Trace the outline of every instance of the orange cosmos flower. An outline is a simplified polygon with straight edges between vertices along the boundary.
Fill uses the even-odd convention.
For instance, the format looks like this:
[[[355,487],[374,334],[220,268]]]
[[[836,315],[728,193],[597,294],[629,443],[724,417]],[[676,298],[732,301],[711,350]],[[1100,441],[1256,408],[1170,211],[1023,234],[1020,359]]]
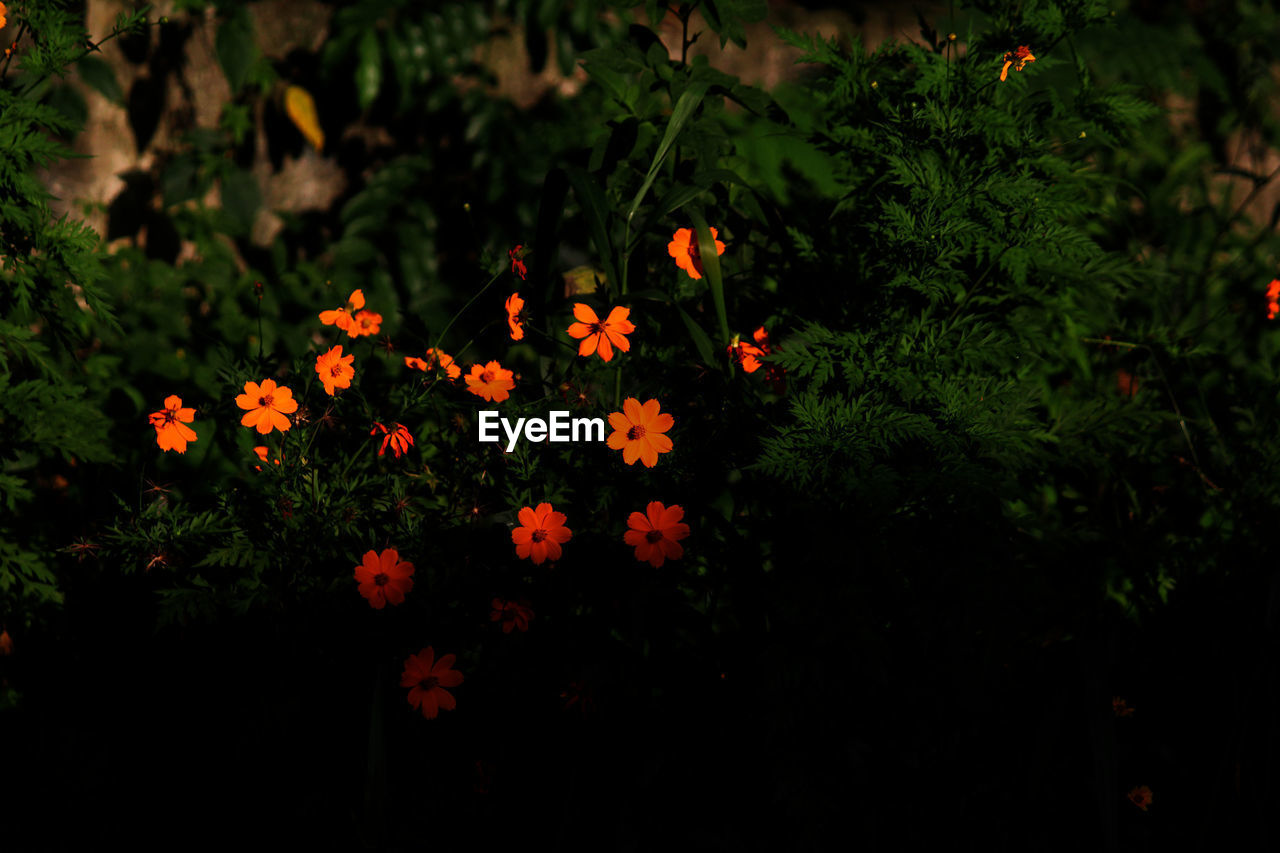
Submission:
[[[743,370],[748,373],[756,372],[762,365],[760,359],[767,355],[767,350],[752,344],[742,342],[739,335],[735,335],[727,349],[732,359],[742,366]]]
[[[461,374],[461,368],[455,364],[453,357],[443,352],[439,352],[438,357],[434,349],[428,347],[423,358],[405,357],[404,362],[406,366],[425,372],[438,365],[445,370],[447,377],[450,381],[456,380]]]
[[[174,450],[184,454],[188,443],[198,440],[196,433],[184,424],[193,422],[195,415],[195,408],[184,408],[180,397],[172,395],[165,399],[164,404],[165,408],[149,415],[150,424],[155,427],[158,446],[164,451]]]
[[[624,541],[635,548],[635,558],[640,561],[647,561],[655,568],[662,566],[667,558],[680,559],[684,552],[678,541],[688,536],[690,531],[689,526],[681,521],[685,512],[679,505],[665,507],[661,502],[653,501],[646,506],[646,513],[632,512],[628,520],[629,529],[624,534]]]
[[[1268,302],[1268,306],[1267,320],[1273,320],[1280,312],[1280,279],[1273,279],[1268,286],[1266,297]]]
[[[1129,791],[1127,796],[1137,807],[1145,812],[1153,801],[1153,795],[1151,789],[1146,785],[1136,787]]]
[[[553,510],[551,503],[539,503],[536,508],[524,507],[518,512],[518,520],[522,526],[512,529],[512,540],[516,547],[516,553],[519,558],[531,558],[534,564],[542,564],[548,557],[553,561],[558,560],[562,554],[561,546],[572,538],[572,531],[563,525],[568,518],[562,513]]]
[[[511,269],[512,273],[518,275],[521,280],[525,280],[527,275],[527,267],[523,260],[527,250],[525,250],[523,244],[517,244],[514,249],[507,250],[512,264]]]
[[[426,719],[436,719],[439,709],[451,710],[456,708],[456,700],[445,688],[455,687],[463,683],[463,675],[452,668],[457,658],[454,654],[445,655],[435,662],[433,647],[428,647],[406,659],[399,686],[409,688],[408,701],[411,706],[420,710]]]
[[[635,326],[628,321],[629,309],[619,306],[613,308],[605,321],[601,322],[594,311],[588,306],[582,303],[574,303],[573,314],[577,321],[568,327],[567,332],[571,337],[582,339],[579,348],[579,355],[586,358],[597,351],[602,360],[609,362],[613,356],[613,346],[624,352],[629,351],[629,342],[624,336],[635,331]]]
[[[671,439],[664,434],[674,425],[674,418],[669,414],[659,413],[660,405],[656,399],[650,399],[642,406],[636,398],[629,398],[624,401],[624,411],[609,414],[609,425],[615,430],[607,439],[608,448],[623,450],[624,463],[631,465],[640,459],[646,467],[655,467],[659,453],[669,452],[673,445]]]
[[[397,550],[390,548],[382,551],[380,555],[371,549],[365,553],[361,564],[355,567],[354,577],[358,583],[358,592],[369,601],[370,606],[375,609],[383,609],[388,602],[394,605],[402,604],[406,595],[413,587],[414,564],[401,560]]]
[[[256,428],[259,433],[265,435],[274,428],[283,432],[289,430],[292,424],[285,415],[295,412],[299,407],[289,388],[277,385],[273,379],[267,378],[259,385],[251,381],[244,384],[245,393],[237,396],[236,403],[239,408],[248,410],[240,422],[244,426]]]
[[[352,315],[358,310],[364,307],[365,299],[361,289],[355,289],[349,297],[345,307],[337,309],[324,311],[319,314],[320,321],[325,325],[334,325],[345,331],[349,329],[352,319]]]
[[[519,602],[505,601],[495,597],[492,601],[491,606],[490,621],[501,621],[503,633],[510,633],[515,629],[527,632],[530,620],[534,618],[534,614],[524,601]]]
[[[999,78],[1002,83],[1007,79],[1007,75],[1011,65],[1015,71],[1021,71],[1025,67],[1026,63],[1036,61],[1036,57],[1031,52],[1028,46],[1018,46],[1014,51],[1005,52],[1004,57],[1004,64]]]
[[[256,446],[252,449],[261,461],[266,462],[269,452],[269,448],[265,446]],[[281,464],[280,457],[273,460],[273,461],[276,466]],[[254,465],[255,471],[261,471],[261,466]]]
[[[491,361],[483,366],[477,364],[473,365],[470,373],[464,378],[469,391],[488,401],[497,402],[505,401],[509,396],[509,391],[515,387],[512,371],[503,369],[498,361]]]
[[[522,312],[525,303],[518,293],[513,293],[506,301],[505,305],[511,338],[516,341],[521,340],[524,336]]]
[[[383,320],[382,315],[366,310],[362,310],[355,313],[346,329],[349,335],[354,338],[364,335],[376,335],[380,330],[380,324]]]
[[[7,24],[7,9],[4,3],[0,1],[0,29],[3,29]]]
[[[318,357],[315,366],[316,371],[324,386],[325,392],[331,396],[335,396],[335,388],[349,388],[354,374],[353,362],[354,354],[343,356],[342,351],[342,346],[338,345]]]
[[[389,443],[396,458],[408,452],[409,447],[415,443],[411,434],[405,426],[397,422],[394,430],[389,430],[383,424],[375,422],[374,427],[369,435],[375,435],[380,429],[384,436],[378,455],[383,456]]]
[[[8,656],[12,654],[13,650],[13,641],[7,630],[0,631],[0,656]],[[3,4],[0,4],[0,13],[3,13]],[[0,26],[3,26],[3,18],[0,16]]]
[[[1135,709],[1127,706],[1126,700],[1118,696],[1112,699],[1113,711],[1117,717],[1131,717],[1134,713]]]
[[[701,279],[703,270],[700,258],[698,243],[693,229],[687,228],[681,228],[674,233],[673,239],[668,245],[669,256],[675,258],[678,268],[684,269],[692,279]],[[709,230],[715,245],[717,255],[722,255],[725,250],[725,244],[718,239],[718,230],[712,226]]]

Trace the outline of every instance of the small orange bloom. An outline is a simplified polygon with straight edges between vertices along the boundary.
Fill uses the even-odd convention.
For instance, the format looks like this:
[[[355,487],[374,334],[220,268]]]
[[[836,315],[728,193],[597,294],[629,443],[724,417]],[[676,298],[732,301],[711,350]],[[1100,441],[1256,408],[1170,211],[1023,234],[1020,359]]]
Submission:
[[[165,409],[149,414],[150,424],[155,427],[158,446],[164,451],[174,450],[184,454],[188,443],[198,440],[196,433],[184,424],[193,422],[195,415],[195,408],[183,407],[181,398],[172,394],[164,400]]]
[[[498,361],[491,361],[483,366],[474,364],[465,379],[469,391],[488,401],[501,402],[508,399],[510,390],[514,389],[515,385],[512,371],[503,369]]]
[[[646,506],[646,513],[632,512],[628,520],[628,529],[624,534],[624,541],[635,548],[635,558],[640,561],[647,561],[655,568],[662,566],[667,558],[678,559],[683,556],[683,550],[678,541],[688,536],[690,531],[689,526],[681,521],[685,512],[679,505],[665,507],[661,502],[653,501]]]
[[[759,346],[740,341],[740,335],[735,335],[727,349],[733,360],[741,365],[745,373],[753,373],[763,365],[760,359],[768,354],[768,350]],[[759,340],[759,333],[765,328],[761,326],[757,333],[757,340]],[[767,339],[767,332],[764,337]]]
[[[1122,395],[1131,398],[1138,392],[1140,385],[1140,380],[1135,376],[1122,368],[1116,371],[1116,382],[1118,392]]]
[[[289,388],[277,385],[273,379],[267,378],[260,385],[251,381],[244,384],[245,393],[237,396],[236,403],[239,408],[248,410],[240,422],[244,426],[256,428],[259,433],[265,435],[274,428],[284,432],[293,426],[286,416],[298,410],[298,402],[292,398],[292,392]]]
[[[0,29],[3,29],[7,24],[7,9],[4,3],[0,1]]]
[[[355,355],[351,354],[344,357],[342,353],[342,346],[338,345],[318,357],[316,361],[315,368],[327,394],[331,396],[335,395],[335,388],[349,388],[354,374],[354,369],[352,365]]]
[[[346,329],[349,335],[354,338],[364,335],[376,335],[380,330],[380,324],[383,318],[380,314],[366,310],[362,310],[355,313]]]
[[[1005,52],[1004,57],[1004,64],[999,78],[1002,83],[1007,79],[1007,75],[1011,65],[1015,71],[1021,71],[1025,67],[1026,63],[1036,61],[1036,57],[1031,52],[1028,46],[1018,46],[1014,51]]]
[[[629,342],[625,335],[635,332],[635,326],[628,321],[629,309],[621,306],[614,307],[605,321],[601,322],[594,311],[588,306],[582,303],[575,303],[572,311],[577,322],[570,325],[567,330],[569,336],[580,339],[579,355],[586,358],[597,352],[603,361],[609,362],[613,356],[613,346],[624,352],[629,351]]]
[[[345,307],[337,309],[324,311],[319,314],[320,321],[325,325],[334,325],[345,331],[349,329],[352,319],[352,315],[358,310],[364,307],[365,299],[361,289],[355,289],[349,297]]]
[[[527,251],[522,244],[518,244],[514,249],[507,250],[512,264],[511,269],[512,273],[518,275],[521,280],[525,280],[527,276],[527,267],[523,259]]]
[[[12,654],[13,650],[13,641],[6,629],[0,632],[0,656],[8,656]],[[3,4],[0,4],[0,26],[4,26],[2,22]]]
[[[1266,297],[1268,304],[1267,320],[1275,319],[1280,312],[1280,279],[1273,279],[1268,286]]]
[[[266,462],[269,452],[269,448],[265,446],[256,446],[252,449],[261,461]],[[280,465],[281,461],[279,457],[273,460],[275,465]],[[254,465],[255,471],[261,471],[261,466]]]
[[[399,686],[409,688],[408,701],[411,706],[420,710],[426,719],[435,719],[440,709],[451,710],[456,708],[456,700],[445,688],[454,688],[463,682],[463,675],[452,668],[457,656],[451,654],[442,656],[438,661],[434,661],[434,651],[432,647],[428,647],[406,660]]]
[[[383,456],[389,443],[396,459],[408,451],[409,447],[415,443],[411,434],[403,424],[395,423],[395,430],[389,430],[383,424],[375,422],[374,427],[369,435],[375,435],[380,429],[384,436],[378,455]]]
[[[512,540],[516,547],[516,553],[519,558],[531,558],[534,564],[540,564],[549,558],[553,561],[558,560],[562,554],[561,546],[572,538],[572,531],[564,526],[567,517],[562,513],[553,510],[551,503],[539,503],[536,508],[524,507],[518,512],[518,520],[522,526],[512,529]]]
[[[411,591],[414,583],[412,579],[415,569],[413,563],[401,561],[397,549],[391,548],[382,551],[380,555],[371,549],[365,553],[361,564],[355,567],[354,577],[358,583],[358,592],[369,601],[370,606],[375,609],[383,609],[387,603],[397,605],[403,602],[407,593]]]
[[[680,228],[673,235],[673,239],[668,245],[668,252],[671,257],[675,258],[678,268],[685,270],[692,279],[701,279],[703,268],[701,263],[697,238],[692,228]],[[712,226],[709,230],[715,244],[717,255],[722,255],[725,250],[725,244],[718,239],[718,230]]]
[[[1117,717],[1129,717],[1133,715],[1135,709],[1127,706],[1126,700],[1118,696],[1112,699],[1113,711]]]
[[[522,312],[525,303],[518,293],[513,293],[507,299],[505,305],[511,338],[516,341],[521,340],[524,336]]]
[[[529,622],[534,616],[533,611],[528,607],[526,602],[505,601],[495,597],[492,601],[491,606],[490,621],[501,621],[503,633],[511,633],[515,628],[526,633],[529,627]]]
[[[609,414],[609,425],[615,430],[607,439],[607,446],[615,450],[622,450],[625,464],[633,464],[639,459],[649,468],[656,466],[658,454],[669,452],[674,444],[665,434],[675,423],[671,414],[659,413],[661,404],[655,399],[650,399],[642,406],[636,398],[629,398],[624,401],[624,411]]]
[[[1129,791],[1127,796],[1137,807],[1145,812],[1153,801],[1153,795],[1151,789],[1146,785],[1136,787]]]
[[[427,348],[424,358],[405,357],[404,362],[406,366],[425,372],[436,366],[437,357],[435,349]],[[441,351],[438,356],[439,366],[445,370],[447,377],[450,381],[456,380],[461,374],[461,368],[455,364],[453,357]]]

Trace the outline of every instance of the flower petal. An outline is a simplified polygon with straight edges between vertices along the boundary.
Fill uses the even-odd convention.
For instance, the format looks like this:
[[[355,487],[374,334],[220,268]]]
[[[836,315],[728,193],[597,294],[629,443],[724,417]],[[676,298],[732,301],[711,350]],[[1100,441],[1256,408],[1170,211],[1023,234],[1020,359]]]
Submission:
[[[636,398],[628,398],[624,400],[623,409],[624,413],[631,424],[640,424],[644,423],[642,406]]]
[[[600,322],[598,317],[592,308],[584,303],[579,302],[574,304],[573,309],[573,315],[578,321],[589,325],[596,324]]]

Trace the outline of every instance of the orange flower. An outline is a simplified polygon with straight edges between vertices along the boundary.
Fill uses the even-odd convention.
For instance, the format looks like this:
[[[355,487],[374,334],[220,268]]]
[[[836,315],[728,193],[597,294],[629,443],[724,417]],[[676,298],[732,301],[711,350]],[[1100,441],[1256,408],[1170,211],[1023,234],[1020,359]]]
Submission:
[[[1007,79],[1007,75],[1011,65],[1015,71],[1022,71],[1027,62],[1032,62],[1036,61],[1036,57],[1032,55],[1029,46],[1018,46],[1014,51],[1005,52],[1004,57],[1004,64],[999,78],[1002,83]]]
[[[1122,368],[1116,370],[1117,391],[1122,395],[1131,398],[1135,396],[1140,386],[1140,382],[1137,377]]]
[[[463,675],[452,668],[456,660],[456,655],[445,655],[435,662],[433,647],[427,647],[417,654],[411,656],[406,660],[400,683],[401,687],[409,688],[408,703],[416,709],[420,708],[424,718],[436,719],[439,709],[451,710],[456,707],[456,700],[445,688],[454,688],[463,682]]]
[[[415,443],[411,434],[403,424],[396,423],[394,430],[389,430],[383,424],[375,422],[374,427],[369,435],[375,435],[380,429],[384,436],[378,455],[383,456],[389,443],[396,458],[408,452],[409,447]]]
[[[0,631],[0,656],[8,656],[12,654],[13,650],[13,641],[7,630]],[[3,4],[0,4],[0,26],[3,26]]]
[[[1135,709],[1127,706],[1126,700],[1118,696],[1112,699],[1113,711],[1117,717],[1129,717],[1133,715]]]
[[[539,503],[536,508],[524,507],[518,512],[518,519],[522,526],[512,529],[512,540],[516,547],[516,553],[519,558],[531,558],[534,564],[542,564],[548,557],[553,561],[558,560],[562,554],[561,546],[572,538],[572,531],[563,525],[567,519],[563,513],[553,511],[551,503]]]
[[[172,395],[165,399],[164,404],[165,408],[149,415],[150,424],[155,427],[158,446],[164,451],[174,450],[184,454],[188,443],[198,440],[196,433],[184,424],[193,422],[195,415],[195,408],[184,408],[180,397]]]
[[[525,303],[518,293],[513,293],[507,299],[505,305],[511,338],[516,341],[521,340],[524,336],[522,312]]]
[[[1268,302],[1268,309],[1267,320],[1273,320],[1280,312],[1280,279],[1273,279],[1268,286],[1266,297]]]
[[[361,289],[356,289],[351,294],[346,305],[342,308],[324,311],[319,314],[320,321],[325,325],[334,325],[345,331],[349,329],[352,319],[352,315],[358,310],[364,307],[365,299]]]
[[[491,361],[483,366],[477,364],[473,365],[470,373],[464,378],[469,391],[488,401],[501,402],[508,399],[510,390],[514,389],[515,385],[512,371],[503,369],[498,361]]]
[[[404,362],[406,366],[425,372],[436,366],[436,351],[431,348],[427,348],[424,358],[405,357]],[[445,371],[447,376],[450,381],[456,380],[461,374],[461,368],[454,363],[453,357],[440,351],[438,359],[440,365]]]
[[[284,432],[291,428],[292,424],[285,415],[295,412],[298,407],[297,401],[292,398],[292,393],[289,388],[277,385],[273,379],[267,378],[259,385],[251,381],[244,384],[245,393],[237,396],[236,403],[239,408],[248,410],[240,422],[244,426],[256,428],[259,433],[265,435],[274,428]]]
[[[694,231],[689,228],[681,228],[674,233],[673,239],[668,245],[668,251],[670,256],[676,259],[678,268],[684,269],[692,279],[701,279],[703,270],[700,258],[698,243]],[[725,250],[725,244],[718,239],[718,231],[712,226],[709,230],[715,244],[717,255],[722,255]]]
[[[741,365],[745,373],[753,373],[763,365],[760,359],[768,354],[767,350],[756,345],[742,342],[739,335],[735,335],[727,349],[733,360]],[[762,327],[757,331],[764,331]]]
[[[512,264],[511,269],[512,273],[518,275],[521,280],[525,280],[527,275],[527,267],[523,260],[527,250],[525,250],[523,244],[517,244],[514,249],[507,250]]]
[[[1153,795],[1151,789],[1146,785],[1136,787],[1129,791],[1127,796],[1137,807],[1145,812],[1149,806],[1153,801]]]
[[[4,3],[0,1],[0,29],[3,29],[7,24],[7,9]]]
[[[656,399],[650,399],[642,406],[636,398],[629,398],[624,401],[624,411],[609,414],[609,424],[615,431],[607,438],[607,445],[612,449],[622,449],[624,461],[628,464],[634,464],[639,458],[647,468],[656,466],[658,454],[669,452],[673,447],[671,439],[664,434],[673,426],[674,420],[670,414],[659,414],[660,404]]]
[[[614,346],[624,352],[629,351],[629,342],[624,336],[635,331],[635,326],[628,321],[629,309],[619,306],[613,308],[603,324],[598,318],[595,312],[588,306],[582,303],[574,303],[573,314],[577,321],[568,327],[567,332],[571,337],[582,339],[579,348],[579,356],[588,357],[597,351],[602,360],[607,362],[612,359]]]
[[[344,357],[342,353],[342,346],[338,345],[318,357],[316,361],[315,368],[327,394],[331,396],[335,395],[335,388],[349,388],[354,374],[354,369],[352,365],[355,355],[351,354]]]
[[[354,338],[364,335],[376,335],[380,330],[380,324],[383,320],[382,315],[366,310],[362,310],[355,313],[346,329],[349,335]]]
[[[689,526],[681,521],[685,512],[679,505],[665,507],[661,502],[653,501],[646,506],[646,514],[631,512],[628,521],[629,530],[624,533],[624,541],[635,548],[635,558],[640,561],[647,561],[655,568],[662,566],[666,558],[677,559],[683,557],[683,548],[677,541],[688,536],[690,531]]]
[[[415,569],[413,563],[401,561],[397,549],[391,548],[382,551],[380,555],[371,549],[365,553],[361,564],[355,567],[354,577],[358,583],[358,592],[369,601],[370,606],[375,609],[382,609],[389,603],[396,605],[404,602],[406,594],[412,590],[414,583],[412,579]]]
[[[258,456],[261,461],[266,462],[269,452],[269,448],[265,446],[255,446],[253,449],[254,453]],[[273,461],[275,465],[281,465],[281,460],[277,458]],[[261,466],[254,465],[256,471],[261,471]]]
[[[490,621],[502,621],[502,628],[504,633],[511,633],[513,629],[518,629],[522,632],[527,632],[530,620],[534,618],[534,614],[524,601],[519,602],[507,601],[495,597],[492,601],[491,608]]]

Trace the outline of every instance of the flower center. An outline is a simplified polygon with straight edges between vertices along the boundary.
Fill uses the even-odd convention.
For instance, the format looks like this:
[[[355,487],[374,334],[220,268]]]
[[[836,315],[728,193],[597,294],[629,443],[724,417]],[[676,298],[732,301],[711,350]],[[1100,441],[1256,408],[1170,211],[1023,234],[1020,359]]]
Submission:
[[[547,537],[547,532],[543,529],[538,529],[533,532],[531,537],[533,542],[543,542]]]
[[[166,425],[173,423],[176,419],[177,412],[173,410],[164,410],[164,420]]]
[[[258,403],[259,407],[268,407],[272,405],[273,399],[273,395],[267,395],[260,397]]]
[[[482,374],[481,378],[485,383],[489,383],[493,381],[494,377],[493,372],[485,370]]]
[[[628,440],[635,441],[643,437],[646,433],[645,426],[636,424],[628,430],[627,436]]]
[[[339,364],[335,364],[331,369],[331,375],[336,377],[342,375],[342,366]]]
[[[589,331],[593,334],[604,333],[605,329],[604,324],[600,322],[589,324]]]
[[[377,586],[382,586],[386,585],[389,581],[389,576],[385,573],[379,573],[375,576],[374,581]]]
[[[419,681],[419,687],[427,691],[431,690],[437,686],[439,682],[438,678],[434,676],[429,676]]]
[[[650,543],[655,543],[659,541],[664,537],[661,531],[654,529],[656,530],[651,530],[645,533],[645,540]]]

